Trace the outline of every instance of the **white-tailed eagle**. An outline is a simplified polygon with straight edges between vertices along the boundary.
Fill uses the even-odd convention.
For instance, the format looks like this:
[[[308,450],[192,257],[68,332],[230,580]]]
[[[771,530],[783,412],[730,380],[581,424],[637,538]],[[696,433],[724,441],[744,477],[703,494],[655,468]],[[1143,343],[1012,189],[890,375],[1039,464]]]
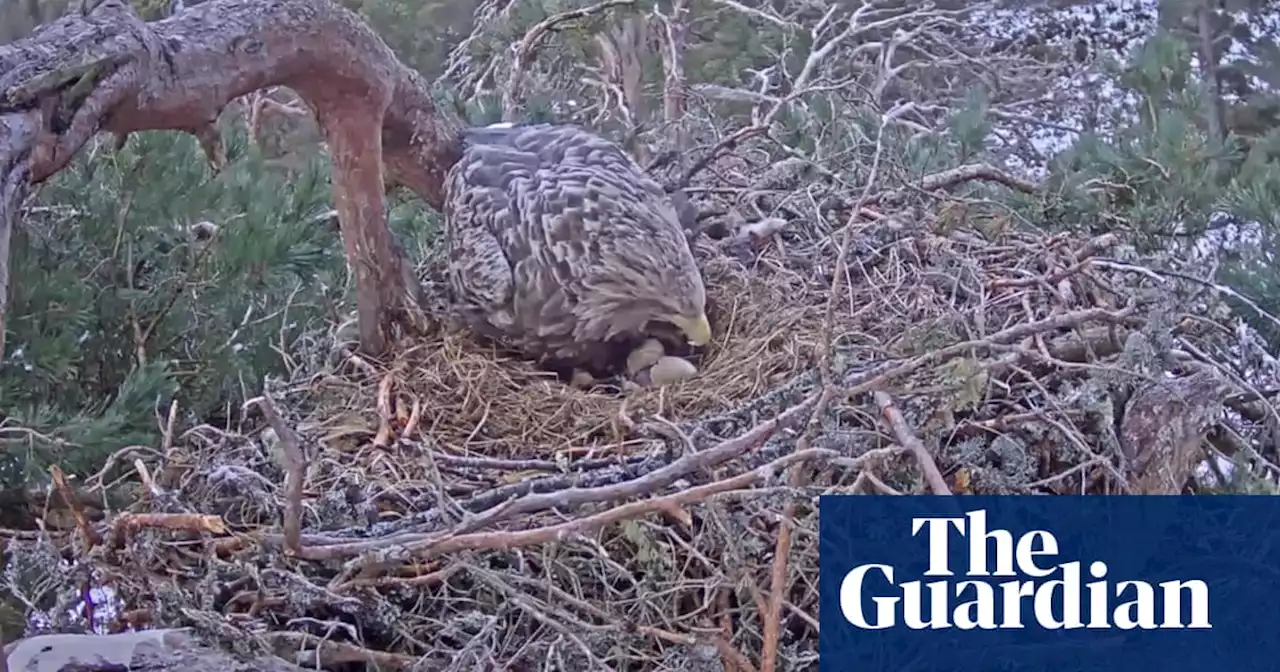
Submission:
[[[671,197],[615,144],[591,132],[572,126],[539,124],[474,128],[464,132],[461,156],[447,174],[444,214],[449,286],[455,309],[472,330],[506,348],[564,370],[570,366],[600,377],[649,336],[666,341],[681,334],[686,342],[699,347],[711,341],[705,286]]]

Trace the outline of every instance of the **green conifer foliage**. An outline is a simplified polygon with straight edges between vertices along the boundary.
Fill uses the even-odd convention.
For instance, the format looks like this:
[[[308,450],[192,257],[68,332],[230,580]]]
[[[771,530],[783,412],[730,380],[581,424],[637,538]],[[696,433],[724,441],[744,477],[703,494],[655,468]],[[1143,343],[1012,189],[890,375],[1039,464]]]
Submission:
[[[237,133],[228,133],[230,166],[213,178],[192,138],[181,133],[136,133],[121,152],[112,152],[106,144],[83,155],[42,189],[14,236],[10,333],[0,376],[0,405],[8,426],[33,430],[3,434],[10,458],[24,465],[27,476],[38,477],[52,461],[71,471],[89,470],[110,452],[130,444],[154,445],[159,423],[175,394],[187,420],[212,421],[234,417],[245,397],[258,393],[263,377],[286,368],[299,340],[324,328],[346,295],[346,272],[337,229],[323,217],[330,207],[327,160],[317,155],[294,174],[273,173]]]
[[[1163,30],[1137,50],[1131,62],[1118,69],[1118,81],[1130,103],[1096,133],[1086,134],[1052,162],[1045,198],[1032,207],[1031,221],[1049,228],[1076,228],[1098,233],[1117,231],[1145,251],[1161,251],[1183,258],[1210,252],[1216,257],[1216,275],[1205,279],[1221,282],[1253,303],[1229,297],[1246,320],[1268,338],[1273,348],[1280,345],[1280,322],[1273,315],[1280,312],[1280,275],[1275,262],[1280,229],[1280,130],[1240,129],[1231,124],[1221,150],[1211,141],[1206,120],[1209,94],[1192,64],[1190,49]],[[1257,103],[1251,99],[1228,100],[1228,113]]]

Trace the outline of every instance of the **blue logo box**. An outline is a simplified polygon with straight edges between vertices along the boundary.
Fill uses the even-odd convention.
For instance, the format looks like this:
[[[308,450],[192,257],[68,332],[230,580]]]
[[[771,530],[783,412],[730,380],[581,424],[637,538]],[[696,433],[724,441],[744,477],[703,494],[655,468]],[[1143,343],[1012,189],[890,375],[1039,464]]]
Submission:
[[[1254,496],[903,496],[822,496],[820,502],[820,669],[824,672],[1116,672],[1232,670],[1280,670],[1280,497]]]

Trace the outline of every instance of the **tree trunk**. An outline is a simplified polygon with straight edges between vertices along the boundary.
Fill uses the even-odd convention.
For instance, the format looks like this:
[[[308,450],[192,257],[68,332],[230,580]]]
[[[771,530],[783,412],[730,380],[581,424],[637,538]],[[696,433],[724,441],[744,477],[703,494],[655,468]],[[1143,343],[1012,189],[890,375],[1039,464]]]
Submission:
[[[145,130],[179,130],[196,135],[216,167],[223,151],[214,126],[223,107],[234,98],[273,85],[292,87],[315,112],[332,150],[334,193],[348,264],[356,282],[362,349],[381,354],[392,341],[394,325],[425,327],[416,284],[387,228],[383,199],[383,171],[439,211],[444,203],[444,175],[459,155],[459,124],[436,107],[421,76],[398,61],[386,44],[353,13],[328,0],[209,0],[162,21],[144,24],[124,0],[86,0],[87,15],[75,10],[29,38],[0,47],[0,267],[0,290],[8,290],[8,239],[30,184],[42,182],[61,170],[97,131],[121,134]],[[0,297],[0,334],[4,324],[5,297]]]
[[[1221,149],[1226,140],[1227,133],[1224,121],[1224,107],[1220,83],[1218,75],[1219,59],[1215,43],[1215,28],[1212,22],[1216,12],[1213,0],[1201,0],[1200,5],[1197,9],[1198,54],[1206,88],[1206,111],[1210,136],[1215,148]]]

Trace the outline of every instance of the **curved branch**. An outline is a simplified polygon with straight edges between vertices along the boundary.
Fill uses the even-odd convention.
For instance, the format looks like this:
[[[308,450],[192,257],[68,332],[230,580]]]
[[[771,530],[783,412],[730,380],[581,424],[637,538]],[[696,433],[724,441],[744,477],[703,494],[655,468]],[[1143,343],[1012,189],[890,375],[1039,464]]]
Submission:
[[[347,259],[356,280],[362,347],[376,353],[389,346],[396,323],[425,327],[418,303],[417,283],[387,229],[383,198],[384,171],[436,210],[444,208],[444,176],[459,154],[459,124],[435,105],[423,78],[398,60],[386,44],[353,13],[328,0],[211,0],[154,24],[141,21],[124,0],[104,0],[83,15],[75,11],[21,41],[0,47],[0,222],[0,292],[7,287],[7,239],[28,185],[45,180],[62,169],[95,133],[105,131],[122,135],[141,130],[176,130],[195,134],[216,168],[222,149],[213,126],[224,107],[237,97],[276,84],[294,89],[314,111],[331,153],[335,207],[339,214]],[[0,329],[6,305],[0,297]]]
[[[536,24],[528,30],[520,41],[512,47],[514,51],[506,85],[503,90],[503,120],[507,122],[515,121],[521,104],[520,97],[520,79],[533,60],[538,44],[549,32],[558,28],[561,24],[578,20],[602,13],[614,7],[634,5],[635,0],[604,0],[591,6],[558,13]]]

